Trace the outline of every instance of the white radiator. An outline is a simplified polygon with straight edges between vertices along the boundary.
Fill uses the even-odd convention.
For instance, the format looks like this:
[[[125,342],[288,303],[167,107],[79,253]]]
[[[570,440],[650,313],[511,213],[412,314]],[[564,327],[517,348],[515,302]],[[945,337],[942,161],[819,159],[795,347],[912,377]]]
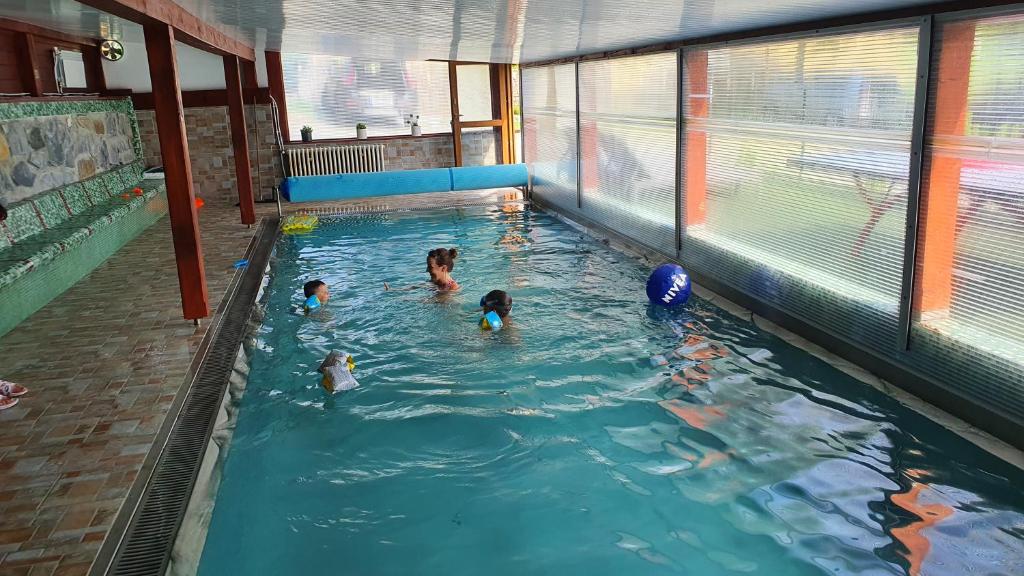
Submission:
[[[298,147],[287,149],[287,154],[290,176],[326,175],[359,172],[374,172],[385,171],[385,144],[372,144],[370,145]]]

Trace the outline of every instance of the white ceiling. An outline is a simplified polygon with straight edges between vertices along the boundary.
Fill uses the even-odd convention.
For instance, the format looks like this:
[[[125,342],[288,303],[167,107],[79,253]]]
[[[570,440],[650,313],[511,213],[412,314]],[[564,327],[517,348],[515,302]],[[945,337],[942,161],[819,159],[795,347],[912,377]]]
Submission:
[[[255,48],[296,52],[325,53],[398,59],[451,59],[500,62],[526,62],[764,27],[932,3],[927,0],[544,0],[175,0],[178,4],[226,33],[253,44]],[[0,15],[82,35],[111,37],[140,42],[142,28],[69,0],[0,0]]]

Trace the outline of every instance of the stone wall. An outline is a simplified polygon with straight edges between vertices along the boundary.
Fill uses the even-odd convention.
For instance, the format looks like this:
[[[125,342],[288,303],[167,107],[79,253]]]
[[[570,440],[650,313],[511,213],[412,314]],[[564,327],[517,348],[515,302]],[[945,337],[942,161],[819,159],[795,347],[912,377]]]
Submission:
[[[424,136],[416,138],[400,138],[384,141],[386,145],[387,170],[403,170],[450,167],[454,165],[454,153],[451,136],[446,134],[437,136]]]
[[[54,188],[79,181],[136,160],[131,112],[101,111],[75,114],[46,115],[0,120],[0,204],[8,205]]]

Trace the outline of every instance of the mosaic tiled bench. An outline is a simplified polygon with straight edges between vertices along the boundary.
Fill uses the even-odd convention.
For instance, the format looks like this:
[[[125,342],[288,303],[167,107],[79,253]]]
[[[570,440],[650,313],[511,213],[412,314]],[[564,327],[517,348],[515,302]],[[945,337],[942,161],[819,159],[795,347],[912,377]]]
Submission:
[[[135,162],[117,169],[105,172],[91,178],[55,189],[8,207],[8,219],[0,224],[0,335],[4,334],[33,313],[69,288],[115,252],[167,212],[164,180],[141,180],[141,162]],[[144,191],[140,196],[131,192],[136,186]]]

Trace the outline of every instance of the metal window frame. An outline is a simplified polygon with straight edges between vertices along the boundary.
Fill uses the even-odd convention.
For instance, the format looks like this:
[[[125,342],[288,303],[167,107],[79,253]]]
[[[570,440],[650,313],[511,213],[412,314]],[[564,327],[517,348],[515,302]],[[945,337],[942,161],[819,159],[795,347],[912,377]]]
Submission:
[[[683,198],[685,191],[683,180],[685,156],[684,149],[685,121],[684,115],[685,111],[684,101],[685,85],[685,67],[684,52],[682,48],[674,49],[676,60],[676,128],[675,167],[675,241],[677,258],[681,259],[683,244],[683,236],[686,232],[681,220],[685,217],[684,210],[685,205]]]
[[[573,63],[575,82],[575,130],[576,138],[576,185],[577,199],[576,206],[577,210],[582,211],[582,198],[583,194],[581,148],[581,127],[580,104],[580,92],[579,61]]]
[[[902,277],[899,307],[897,342],[898,352],[909,350],[913,300],[912,296],[914,287],[922,189],[921,184],[926,126],[929,119],[928,100],[932,51],[932,38],[934,19],[930,14],[920,18],[918,44],[918,56],[909,168]]]

